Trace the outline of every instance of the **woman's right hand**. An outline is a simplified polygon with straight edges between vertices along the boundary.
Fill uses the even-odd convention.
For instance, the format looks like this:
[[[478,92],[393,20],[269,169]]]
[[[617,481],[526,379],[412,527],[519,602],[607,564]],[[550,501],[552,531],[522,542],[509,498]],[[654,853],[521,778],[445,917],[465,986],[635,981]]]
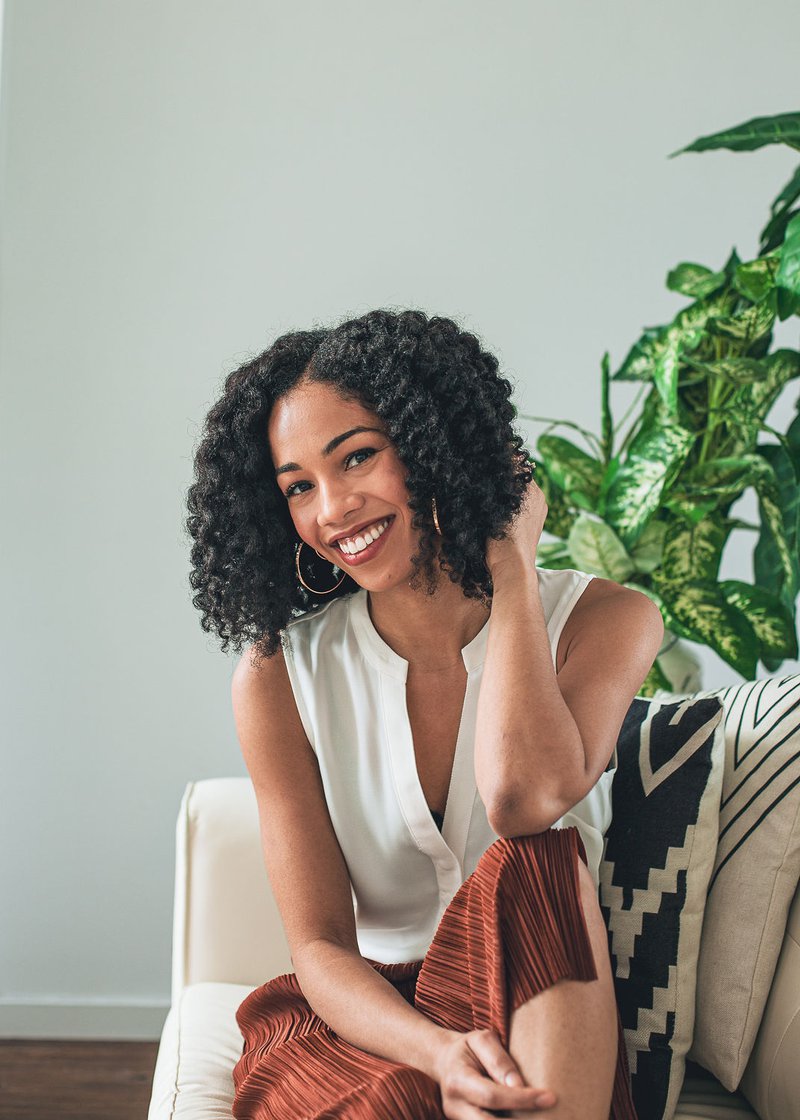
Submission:
[[[464,1033],[450,1031],[450,1040],[444,1044],[437,1060],[436,1072],[441,1092],[444,1115],[450,1120],[473,1120],[486,1114],[486,1110],[539,1110],[551,1108],[556,1102],[555,1094],[546,1088],[526,1086],[516,1062],[504,1048],[496,1031],[479,1029]]]

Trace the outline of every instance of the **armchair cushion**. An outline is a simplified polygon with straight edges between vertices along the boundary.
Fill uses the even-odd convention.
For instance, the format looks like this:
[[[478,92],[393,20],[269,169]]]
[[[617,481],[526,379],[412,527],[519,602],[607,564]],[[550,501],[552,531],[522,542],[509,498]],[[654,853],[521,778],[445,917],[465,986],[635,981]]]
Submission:
[[[713,1073],[731,1091],[738,1086],[751,1055],[783,943],[789,909],[800,877],[800,674],[769,678],[697,694],[693,697],[719,697],[724,709],[725,756],[718,846],[706,906],[697,977],[697,1015],[690,1057]],[[659,691],[656,698],[675,702],[675,694]]]
[[[716,698],[688,699],[671,705],[637,696],[628,710],[618,740],[618,765],[612,788],[612,822],[608,829],[600,872],[600,900],[609,933],[617,999],[627,1044],[634,1102],[639,1120],[672,1120],[678,1101],[694,1022],[696,972],[706,891],[713,867],[717,841],[724,746],[721,702]]]

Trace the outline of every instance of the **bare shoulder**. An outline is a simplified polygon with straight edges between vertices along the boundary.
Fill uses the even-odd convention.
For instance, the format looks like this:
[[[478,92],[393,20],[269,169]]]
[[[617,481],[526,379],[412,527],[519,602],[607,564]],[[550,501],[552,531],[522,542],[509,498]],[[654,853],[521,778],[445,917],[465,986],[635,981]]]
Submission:
[[[349,876],[331,821],[317,761],[299,715],[282,651],[269,658],[255,658],[251,647],[244,650],[234,670],[231,688],[234,717],[242,754],[256,793],[264,860],[294,958],[302,946],[318,938],[327,938],[354,948],[356,940]]]
[[[559,644],[557,671],[561,669],[576,639],[590,627],[597,625],[608,627],[624,635],[643,631],[652,632],[653,640],[660,646],[664,628],[659,608],[646,594],[611,580],[597,576],[590,580],[575,604],[564,626]]]

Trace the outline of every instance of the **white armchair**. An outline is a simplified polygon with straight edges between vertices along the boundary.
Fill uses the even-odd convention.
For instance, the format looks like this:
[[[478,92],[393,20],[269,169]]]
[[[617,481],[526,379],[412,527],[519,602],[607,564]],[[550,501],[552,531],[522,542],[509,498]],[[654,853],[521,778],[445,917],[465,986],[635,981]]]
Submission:
[[[291,969],[291,958],[263,863],[255,795],[248,778],[221,778],[188,784],[178,816],[173,940],[172,1003],[163,1031],[156,1065],[148,1120],[230,1120],[233,1097],[232,1069],[241,1055],[242,1043],[234,1013],[251,989]],[[686,1079],[675,1120],[800,1120],[800,891],[791,909],[785,940],[755,1049],[742,1084],[757,1113],[741,1093],[728,1093],[715,1079],[696,1068]]]

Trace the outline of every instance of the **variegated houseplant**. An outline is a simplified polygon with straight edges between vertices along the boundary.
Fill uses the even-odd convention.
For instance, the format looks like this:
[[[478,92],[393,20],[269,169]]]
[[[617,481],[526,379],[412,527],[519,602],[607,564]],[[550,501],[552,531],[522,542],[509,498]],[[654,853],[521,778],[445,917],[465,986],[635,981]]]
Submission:
[[[695,263],[681,263],[668,274],[667,287],[693,300],[667,325],[646,329],[612,377],[607,353],[602,360],[602,438],[566,421],[554,421],[536,443],[536,478],[550,506],[545,531],[557,540],[540,543],[537,557],[545,568],[577,567],[643,591],[659,604],[669,639],[683,638],[708,646],[746,679],[754,679],[759,659],[773,673],[785,659],[798,657],[795,604],[800,586],[799,529],[800,413],[783,434],[768,425],[765,418],[786,383],[800,375],[800,353],[794,349],[772,349],[774,322],[800,314],[800,166],[773,203],[756,258],[742,262],[734,250],[719,272]],[[725,148],[740,152],[779,142],[800,151],[800,112],[754,120],[694,142],[681,152]],[[731,533],[738,528],[759,533],[753,556],[755,583],[719,578],[722,554]],[[640,381],[646,394],[640,414],[617,447],[609,400],[610,381]],[[642,695],[686,685],[667,674],[666,642],[642,688]],[[750,486],[757,493],[760,524],[753,525],[729,516],[730,508]],[[592,450],[589,454],[550,430],[561,423],[581,431]],[[758,442],[763,431],[778,442]]]

